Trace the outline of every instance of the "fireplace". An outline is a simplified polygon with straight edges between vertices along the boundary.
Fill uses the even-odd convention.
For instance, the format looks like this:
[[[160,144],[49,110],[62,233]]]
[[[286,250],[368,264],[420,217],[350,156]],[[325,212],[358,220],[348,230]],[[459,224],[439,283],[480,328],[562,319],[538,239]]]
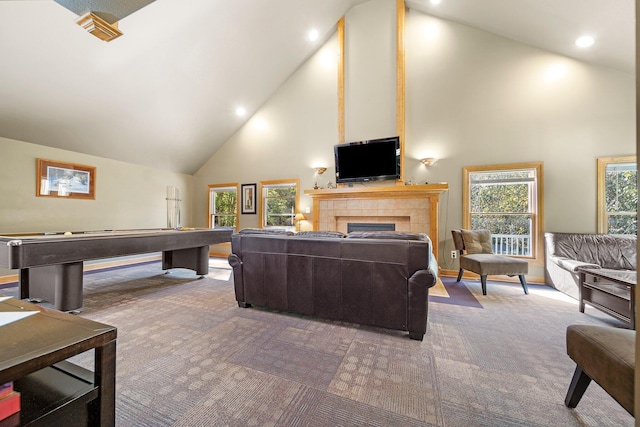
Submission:
[[[395,223],[347,223],[347,232],[375,231],[395,231]]]
[[[380,225],[393,224],[395,231],[406,232],[425,233],[431,237],[435,255],[438,256],[439,233],[438,228],[439,195],[449,188],[446,183],[437,184],[380,186],[344,187],[329,189],[305,190],[305,194],[309,195],[313,201],[313,229],[323,231],[338,231],[344,233],[350,232],[349,225],[355,223],[364,224],[368,227]]]

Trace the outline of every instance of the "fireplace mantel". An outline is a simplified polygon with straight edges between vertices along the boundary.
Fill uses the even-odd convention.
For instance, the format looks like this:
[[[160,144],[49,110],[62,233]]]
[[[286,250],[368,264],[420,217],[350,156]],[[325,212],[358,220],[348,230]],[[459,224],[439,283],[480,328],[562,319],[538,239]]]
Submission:
[[[439,210],[439,196],[450,187],[445,183],[437,184],[378,186],[358,186],[329,189],[305,190],[304,194],[311,197],[313,201],[313,230],[346,232],[346,225],[349,221],[360,222],[383,223],[392,222],[396,224],[396,230],[401,231],[419,232],[429,235],[433,243],[434,254],[439,258],[438,246],[439,242],[438,216]]]

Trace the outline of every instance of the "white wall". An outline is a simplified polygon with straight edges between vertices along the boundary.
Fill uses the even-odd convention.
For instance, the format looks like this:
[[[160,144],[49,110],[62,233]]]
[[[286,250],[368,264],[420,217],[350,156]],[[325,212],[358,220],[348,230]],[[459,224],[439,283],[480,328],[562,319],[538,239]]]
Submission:
[[[185,175],[126,163],[4,138],[0,138],[0,157],[2,164],[0,171],[0,233],[70,231],[166,227],[166,186],[178,187],[184,195],[182,205],[182,226],[191,226],[191,199],[193,176]],[[90,200],[36,197],[36,158],[96,166],[95,200]],[[0,269],[0,277],[10,271]]]
[[[544,161],[545,207],[545,231],[596,232],[596,157],[635,154],[635,76],[580,62],[462,25],[411,10],[407,14],[406,47],[406,129],[405,180],[415,182],[449,182],[450,190],[441,197],[441,262],[444,268],[458,268],[444,256],[452,249],[450,229],[460,227],[462,220],[462,166],[537,161]],[[273,98],[196,173],[194,217],[197,226],[206,225],[207,199],[206,185],[227,182],[251,183],[269,179],[300,178],[302,190],[312,188],[314,179],[310,168],[315,164],[324,164],[330,168],[318,181],[322,187],[334,176],[332,147],[337,141],[337,85],[335,65],[327,65],[319,59],[328,49],[333,56],[336,42],[334,37],[284,85]],[[346,23],[380,19],[381,9],[392,14],[388,22],[395,20],[395,8],[387,7],[394,0],[374,0],[350,10]],[[357,125],[350,124],[348,112],[345,125],[350,131],[348,139],[380,127],[380,120],[373,111],[364,124],[361,117],[351,116]],[[358,46],[350,45],[346,52],[353,52],[346,62],[353,69],[365,70],[366,57],[360,65],[352,63],[360,57]],[[256,215],[243,215],[240,222],[240,228],[258,226]],[[428,170],[417,160],[423,157],[436,157],[441,160]],[[389,40],[395,40],[395,24],[379,28]],[[253,126],[262,119],[267,126],[261,132]],[[534,276],[542,277],[542,266],[531,270]],[[377,47],[367,43],[360,48],[369,50]],[[349,74],[347,84],[360,76]],[[311,205],[307,197],[302,197],[303,206]],[[381,90],[396,91],[394,79],[391,87]]]

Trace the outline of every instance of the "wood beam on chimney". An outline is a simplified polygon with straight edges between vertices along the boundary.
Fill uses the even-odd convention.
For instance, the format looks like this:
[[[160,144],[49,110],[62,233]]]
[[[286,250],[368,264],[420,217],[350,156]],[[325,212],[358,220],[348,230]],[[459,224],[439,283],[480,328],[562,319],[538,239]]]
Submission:
[[[91,12],[89,12],[77,18],[76,23],[95,36],[104,41],[108,42],[122,35],[122,33],[117,27],[117,22],[110,24],[98,16]]]

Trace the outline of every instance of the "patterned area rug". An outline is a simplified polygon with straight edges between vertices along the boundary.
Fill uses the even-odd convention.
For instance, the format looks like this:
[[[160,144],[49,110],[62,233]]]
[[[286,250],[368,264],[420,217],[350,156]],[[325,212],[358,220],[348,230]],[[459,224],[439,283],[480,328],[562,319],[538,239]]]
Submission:
[[[635,420],[595,383],[591,384],[577,408],[570,410],[562,404],[575,366],[565,353],[565,327],[574,323],[622,326],[619,322],[591,308],[580,314],[576,302],[548,287],[531,285],[529,295],[524,295],[519,284],[489,282],[487,297],[481,294],[479,282],[442,278],[446,295],[430,295],[427,335],[422,342],[410,340],[406,333],[318,319],[257,308],[240,309],[235,302],[231,272],[225,261],[213,260],[208,278],[198,279],[188,269],[162,274],[159,263],[92,273],[85,276],[85,310],[79,315],[118,327],[116,420],[118,426],[525,426],[633,426]],[[72,359],[89,369],[93,365],[91,352]],[[0,290],[4,294],[17,292],[15,286]]]
[[[465,285],[464,281],[456,283],[455,278],[447,277],[440,277],[437,284],[429,290],[429,301],[446,304],[452,304],[478,308],[482,308],[481,304],[469,290]]]

